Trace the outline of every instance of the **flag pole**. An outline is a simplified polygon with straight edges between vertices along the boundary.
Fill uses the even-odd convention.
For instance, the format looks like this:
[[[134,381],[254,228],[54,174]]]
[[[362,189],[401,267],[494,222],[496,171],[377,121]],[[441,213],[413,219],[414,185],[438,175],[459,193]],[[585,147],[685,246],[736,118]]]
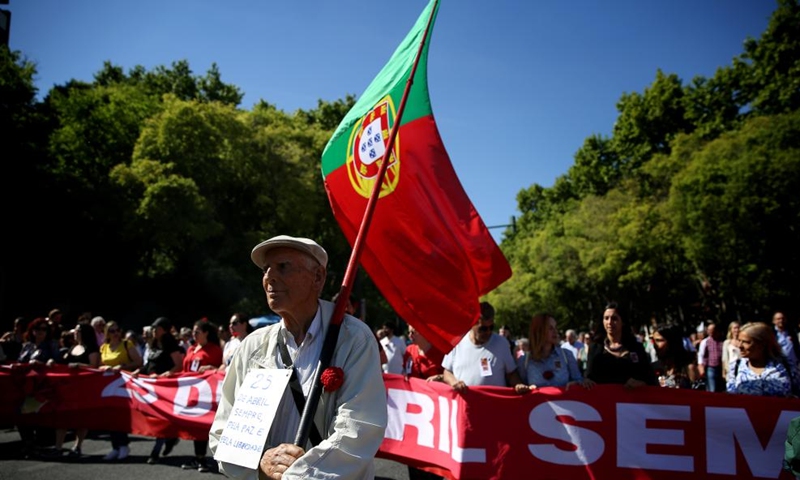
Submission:
[[[301,416],[300,423],[294,444],[304,449],[308,439],[310,430],[322,391],[321,374],[330,365],[337,342],[347,303],[352,290],[352,283],[356,273],[363,248],[364,241],[368,232],[384,178],[390,162],[386,155],[391,155],[404,111],[420,58],[428,36],[437,5],[439,0],[435,0],[408,79],[403,94],[387,144],[386,153],[382,161],[358,232],[356,237],[343,281],[338,296],[314,375],[314,380]]]

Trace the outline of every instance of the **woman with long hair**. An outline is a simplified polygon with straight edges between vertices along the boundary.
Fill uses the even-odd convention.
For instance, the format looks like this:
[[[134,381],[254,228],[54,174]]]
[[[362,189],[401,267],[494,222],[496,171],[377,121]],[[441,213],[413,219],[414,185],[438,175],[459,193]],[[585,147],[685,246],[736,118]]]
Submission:
[[[784,397],[792,396],[793,388],[793,383],[798,383],[792,377],[791,370],[773,331],[769,325],[761,322],[750,322],[742,326],[739,332],[741,358],[731,364],[727,379],[727,393]]]
[[[74,342],[62,359],[62,363],[66,364],[71,368],[80,368],[84,367],[93,368],[98,368],[100,364],[100,355],[94,328],[88,324],[83,323],[77,325],[74,329]],[[67,452],[69,456],[76,457],[80,457],[82,453],[82,445],[88,433],[88,428],[75,428],[75,441],[73,447]],[[64,453],[63,445],[68,429],[60,428],[56,430],[55,455],[60,455]],[[55,358],[47,363],[51,365],[55,363]]]
[[[738,336],[741,326],[739,322],[731,321],[728,326],[726,339],[723,343],[722,364],[723,374],[723,378],[726,378],[729,370],[729,366],[735,362],[741,357]]]
[[[577,360],[573,354],[559,346],[559,336],[555,319],[549,314],[540,314],[533,317],[529,331],[529,351],[517,360],[517,368],[523,383],[514,387],[518,393],[524,393],[537,388],[549,386],[568,388],[573,385],[581,385],[589,389],[595,384],[592,380],[584,379],[577,364]]]
[[[183,371],[200,373],[210,370],[216,371],[223,363],[223,352],[220,344],[217,325],[204,319],[194,323],[192,331],[194,342],[188,349],[183,362]],[[181,469],[193,469],[202,472],[209,472],[210,468],[206,458],[208,439],[200,440],[193,440],[195,459],[187,463],[182,464]]]
[[[100,346],[101,364],[100,370],[111,370],[117,373],[121,370],[134,371],[143,365],[143,360],[135,342],[130,340],[123,340],[120,326],[114,320],[106,322],[104,334],[104,343]],[[112,450],[105,456],[103,460],[123,460],[127,458],[130,452],[129,446],[130,440],[127,432],[111,431],[110,435]]]
[[[600,384],[620,384],[628,388],[636,388],[647,385],[657,385],[657,381],[650,363],[650,357],[645,351],[644,347],[638,340],[620,312],[619,306],[615,303],[608,303],[603,312],[602,328],[597,330],[593,339],[589,354],[586,377]]]
[[[694,355],[683,347],[683,328],[677,325],[669,324],[659,324],[652,329],[651,338],[658,358],[653,365],[660,387],[691,389],[694,382],[698,377],[697,369]]]

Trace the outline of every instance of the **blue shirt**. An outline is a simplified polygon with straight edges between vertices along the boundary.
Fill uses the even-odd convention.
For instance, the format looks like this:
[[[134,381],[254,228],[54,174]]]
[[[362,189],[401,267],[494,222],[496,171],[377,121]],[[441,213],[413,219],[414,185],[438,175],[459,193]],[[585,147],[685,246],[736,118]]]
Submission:
[[[794,352],[794,348],[791,336],[789,333],[775,329],[776,337],[779,344],[784,354],[792,366],[796,365],[797,361],[796,352]]]
[[[582,382],[583,378],[578,367],[577,362],[572,353],[566,351],[560,347],[554,347],[549,356],[542,360],[529,359],[527,354],[520,357],[517,364],[518,371],[523,382],[528,385],[534,385],[537,387],[554,386],[561,387],[572,381]]]
[[[791,380],[789,374],[783,364],[770,360],[759,375],[751,370],[747,359],[741,358],[730,366],[727,379],[727,393],[767,396],[786,397],[791,394]]]

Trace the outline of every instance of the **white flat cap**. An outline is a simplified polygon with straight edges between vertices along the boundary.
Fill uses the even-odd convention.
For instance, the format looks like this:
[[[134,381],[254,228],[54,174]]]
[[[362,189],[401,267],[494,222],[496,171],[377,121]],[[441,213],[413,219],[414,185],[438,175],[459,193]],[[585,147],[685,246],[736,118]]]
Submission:
[[[328,258],[327,252],[318,244],[314,241],[310,239],[301,237],[293,237],[285,235],[280,235],[262,242],[253,248],[251,255],[252,261],[260,268],[264,268],[264,257],[268,251],[275,248],[284,247],[295,249],[305,253],[313,257],[321,266],[327,266]]]

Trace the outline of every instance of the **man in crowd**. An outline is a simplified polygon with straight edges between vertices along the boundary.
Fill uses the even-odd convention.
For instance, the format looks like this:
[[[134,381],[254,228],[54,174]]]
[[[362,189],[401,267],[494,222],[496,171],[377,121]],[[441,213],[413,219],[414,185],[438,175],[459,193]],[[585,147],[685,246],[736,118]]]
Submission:
[[[577,334],[574,329],[568,329],[565,333],[565,340],[560,344],[561,348],[572,353],[576,360],[580,359],[579,358],[580,352],[584,347],[583,343],[578,340]]]
[[[778,311],[774,313],[772,321],[776,338],[792,370],[797,369],[800,358],[800,345],[798,345],[798,337],[796,329],[792,328],[786,320],[783,312]]]
[[[301,411],[288,388],[284,393],[273,422],[257,470],[253,470],[220,460],[220,470],[229,477],[255,479],[343,478],[354,479],[370,479],[374,477],[373,459],[382,441],[387,423],[386,395],[378,358],[378,347],[369,326],[349,315],[345,315],[330,366],[342,368],[344,381],[336,391],[322,393],[312,427],[319,431],[323,441],[314,445],[312,434],[309,443],[301,447],[293,444],[300,423]],[[327,252],[313,240],[282,235],[262,242],[252,250],[251,259],[263,272],[262,283],[270,309],[281,317],[281,322],[252,332],[236,350],[222,386],[222,395],[210,433],[210,447],[215,452],[236,400],[237,392],[249,370],[293,367],[303,395],[307,397],[314,381],[314,374],[335,305],[319,298],[326,279]],[[289,365],[282,359],[289,357]]]
[[[383,335],[380,339],[380,343],[386,355],[386,361],[382,366],[384,373],[403,374],[404,367],[403,360],[406,350],[406,345],[404,341],[396,335],[396,325],[392,322],[385,322],[382,327]]]
[[[498,334],[493,333],[494,323],[494,308],[487,302],[481,302],[481,317],[464,337],[445,357],[442,363],[444,368],[443,381],[459,392],[463,391],[469,386],[489,385],[496,386],[512,387],[522,382],[516,370],[516,362],[512,356],[506,339]]]
[[[718,330],[716,324],[712,322],[708,322],[706,326],[706,337],[700,342],[697,355],[698,365],[698,370],[701,377],[706,379],[706,390],[713,392],[724,392],[726,388],[725,380],[722,376],[722,360],[724,337],[722,330]]]
[[[90,324],[94,330],[98,345],[102,345],[105,340],[105,330],[106,322],[102,316],[96,316],[91,319]]]

